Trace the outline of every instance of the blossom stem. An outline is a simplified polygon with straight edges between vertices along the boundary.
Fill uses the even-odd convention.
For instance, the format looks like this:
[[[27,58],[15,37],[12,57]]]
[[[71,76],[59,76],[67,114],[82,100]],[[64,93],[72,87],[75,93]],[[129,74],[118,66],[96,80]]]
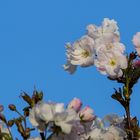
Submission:
[[[127,119],[128,128],[131,129],[131,123],[130,125],[131,120],[130,113],[130,101],[128,101],[128,104],[126,108],[125,108]]]
[[[44,133],[40,133],[41,139],[44,140],[45,140],[45,136]]]
[[[27,125],[26,122],[25,116],[24,116],[17,110],[15,111],[23,118],[25,130],[26,130]]]
[[[132,139],[133,138],[133,134],[129,132],[131,132],[131,123],[130,108],[130,102],[131,98],[130,98],[132,90],[129,85],[130,85],[129,75],[131,67],[131,61],[128,61],[128,69],[126,75],[126,81],[125,85],[126,91],[123,92],[126,94],[124,94],[126,105],[124,108],[125,108],[126,115],[127,127],[128,131],[129,129],[128,134],[128,138]]]
[[[13,136],[10,129],[9,128],[8,124],[6,123],[8,122],[5,123],[10,135],[12,140],[14,140],[13,137]]]

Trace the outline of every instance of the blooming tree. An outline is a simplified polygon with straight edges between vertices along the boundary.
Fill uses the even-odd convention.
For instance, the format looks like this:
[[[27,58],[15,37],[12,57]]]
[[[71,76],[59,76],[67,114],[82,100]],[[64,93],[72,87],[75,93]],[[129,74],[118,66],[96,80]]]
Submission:
[[[2,105],[0,107],[0,140],[13,140],[15,139],[11,132],[12,125],[16,125],[18,131],[24,140],[140,140],[140,129],[137,117],[132,117],[130,111],[131,96],[133,92],[133,87],[137,82],[140,77],[140,32],[136,33],[133,38],[133,42],[136,51],[126,55],[125,49],[125,45],[120,42],[120,35],[118,26],[116,21],[105,18],[102,23],[100,27],[92,24],[87,26],[87,33],[79,39],[73,43],[66,43],[66,50],[67,62],[63,68],[71,74],[73,74],[79,66],[84,67],[95,66],[100,73],[107,76],[108,79],[123,84],[119,89],[115,89],[114,93],[112,94],[112,98],[122,105],[125,111],[125,115],[121,117],[116,114],[110,114],[101,119],[94,113],[93,109],[88,106],[82,107],[82,101],[76,97],[65,106],[63,103],[59,103],[47,101],[48,102],[43,101],[43,93],[35,90],[31,96],[24,92],[21,95],[22,99],[28,104],[24,109],[23,107],[23,113],[19,112],[14,104],[9,104],[9,109],[20,116],[7,120],[3,112],[4,109]],[[31,134],[36,128],[40,136],[36,137],[31,137]],[[32,126],[28,126],[28,118]]]

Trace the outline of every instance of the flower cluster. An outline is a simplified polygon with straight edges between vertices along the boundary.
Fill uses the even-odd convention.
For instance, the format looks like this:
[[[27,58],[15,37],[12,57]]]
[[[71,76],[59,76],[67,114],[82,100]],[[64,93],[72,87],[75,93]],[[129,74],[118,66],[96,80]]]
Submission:
[[[43,102],[43,92],[33,91],[33,95],[31,96],[24,92],[20,96],[28,105],[22,109],[24,113],[20,113],[17,108],[14,104],[10,104],[9,107],[10,110],[18,114],[18,116],[11,119],[7,120],[3,112],[5,108],[0,104],[0,140],[13,140],[14,138],[11,132],[11,127],[15,125],[23,140],[140,140],[140,129],[139,122],[136,116],[132,118],[130,107],[131,96],[133,92],[133,86],[136,84],[140,77],[140,32],[136,33],[133,38],[132,41],[136,51],[126,55],[125,50],[125,45],[120,42],[120,35],[118,26],[116,21],[105,18],[103,21],[101,26],[98,26],[91,24],[87,26],[87,33],[78,40],[73,43],[66,43],[67,54],[67,62],[64,66],[64,69],[70,73],[74,73],[78,66],[87,67],[95,65],[100,73],[108,76],[109,80],[114,80],[123,85],[110,96],[115,100],[119,102],[125,111],[124,116],[120,117],[116,114],[110,114],[101,119],[94,113],[93,109],[88,106],[82,107],[82,103],[80,99],[74,98],[66,107],[63,103],[49,102]],[[31,132],[36,128],[41,136],[36,137],[32,137]],[[29,128],[27,121],[28,118],[32,125]]]
[[[93,110],[89,107],[87,106],[82,109],[81,110],[82,103],[80,99],[74,98],[67,106],[65,110],[64,105],[65,104],[59,103],[49,103],[39,102],[35,107],[34,106],[30,112],[29,119],[33,126],[37,127],[40,132],[44,132],[47,128],[51,133],[51,134],[48,139],[49,140],[101,140],[114,140],[112,139],[119,140],[124,140],[122,139],[126,137],[126,134],[124,130],[123,118],[121,118],[114,114],[112,114],[105,116],[102,120],[96,116],[94,114]],[[41,137],[35,137],[37,138],[32,138],[28,140],[41,140]]]
[[[55,133],[57,134],[61,132],[63,134],[70,134],[74,128],[75,129],[80,123],[80,121],[85,122],[90,122],[94,120],[95,118],[94,112],[93,111],[90,107],[86,106],[85,108],[81,109],[82,104],[80,100],[80,99],[75,98],[68,104],[69,105],[65,108],[63,103],[54,103],[50,102],[46,103],[42,102],[38,102],[32,109],[30,112],[29,117],[29,119],[33,126],[37,127],[40,132],[44,132],[47,129],[53,133]],[[77,130],[78,132],[78,129]]]
[[[128,64],[127,62],[127,58],[125,54],[125,46],[124,44],[120,42],[120,35],[117,24],[115,20],[111,20],[107,18],[106,17],[103,21],[101,26],[98,26],[91,24],[87,26],[87,34],[82,37],[78,40],[72,44],[68,43],[66,44],[67,54],[67,64],[63,65],[65,70],[70,72],[71,74],[75,72],[77,66],[86,67],[90,66],[95,65],[100,72],[105,75],[107,75],[112,78],[121,77],[123,73],[122,70],[127,68]],[[140,54],[140,33],[137,33],[134,37],[133,42],[136,47],[138,54]]]

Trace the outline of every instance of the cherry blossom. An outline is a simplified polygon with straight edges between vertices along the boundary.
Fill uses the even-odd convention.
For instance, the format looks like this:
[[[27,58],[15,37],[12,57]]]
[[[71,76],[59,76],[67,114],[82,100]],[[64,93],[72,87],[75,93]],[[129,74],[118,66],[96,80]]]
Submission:
[[[64,65],[64,69],[70,72],[70,73],[74,73],[74,70],[75,72],[77,66],[86,67],[90,66],[94,64],[94,40],[91,38],[87,36],[83,36],[80,40],[77,41],[72,44],[68,43],[66,46],[67,52],[67,63],[68,64]]]
[[[137,32],[134,36],[132,42],[133,40],[133,44],[135,45],[135,48],[139,56],[140,56],[140,32]]]
[[[115,77],[121,77],[123,74],[122,69],[126,69],[127,67],[127,60],[126,56],[122,54],[117,52],[118,51],[110,51],[108,52],[101,51],[97,53],[99,54],[98,55],[96,60],[95,61],[95,65],[102,74],[107,75],[110,77],[114,78]]]

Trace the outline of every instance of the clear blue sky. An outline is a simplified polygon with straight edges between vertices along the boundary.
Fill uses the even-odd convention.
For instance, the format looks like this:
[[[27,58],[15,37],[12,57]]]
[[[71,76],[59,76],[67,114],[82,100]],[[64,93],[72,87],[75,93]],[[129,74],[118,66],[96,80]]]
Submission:
[[[86,26],[91,23],[100,24],[103,18],[106,17],[112,18],[117,21],[120,28],[121,36],[121,40],[127,47],[127,51],[130,52],[133,48],[131,40],[135,32],[140,31],[140,16],[139,12],[140,0],[71,0],[8,0],[1,0],[0,3],[0,104],[4,104],[5,108],[10,103],[15,103],[19,109],[24,105],[18,97],[21,91],[22,90],[31,93],[35,85],[38,90],[43,90],[45,94],[45,99],[50,100],[67,103],[74,97],[79,97],[83,101],[85,105],[90,105],[98,116],[102,117],[106,114],[114,112],[122,115],[124,114],[121,106],[110,98],[114,87],[120,86],[114,82],[109,81],[106,77],[99,74],[94,67],[83,69],[79,68],[77,72],[73,75],[70,75],[63,70],[62,66],[66,61],[64,44],[67,42],[76,40],[84,34]],[[132,114],[136,115],[140,118],[140,82],[135,87],[132,102]],[[12,117],[7,108],[5,112],[8,118]]]

